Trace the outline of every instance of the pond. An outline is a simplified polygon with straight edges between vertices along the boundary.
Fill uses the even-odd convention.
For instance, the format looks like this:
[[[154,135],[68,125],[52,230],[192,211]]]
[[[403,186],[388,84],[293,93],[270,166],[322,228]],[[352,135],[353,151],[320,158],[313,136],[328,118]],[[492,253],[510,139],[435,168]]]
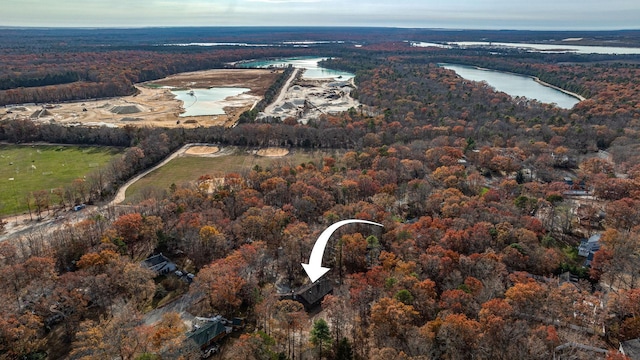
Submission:
[[[544,44],[522,43],[494,42],[475,42],[471,41],[438,43],[418,42],[411,42],[411,46],[422,47],[430,47],[449,48],[459,47],[463,48],[474,47],[501,48],[517,48],[533,52],[562,53],[593,54],[607,54],[611,55],[615,54],[620,55],[640,54],[640,48],[626,47],[593,46],[577,45],[573,45],[569,42],[566,44]]]
[[[229,105],[224,100],[229,97],[237,96],[251,90],[247,88],[242,88],[228,87],[226,88],[192,89],[193,90],[172,90],[171,92],[176,95],[176,99],[182,101],[185,112],[179,115],[181,117],[194,116],[217,115],[226,114],[222,108]]]
[[[455,71],[460,76],[466,79],[479,82],[484,81],[498,91],[505,92],[513,97],[520,96],[536,100],[543,103],[554,103],[560,108],[570,109],[580,101],[579,99],[554,88],[540,84],[531,77],[522,75],[478,68],[470,66],[453,64],[439,64],[441,67]]]
[[[297,68],[303,68],[307,70],[303,73],[303,78],[310,79],[334,79],[347,80],[356,76],[352,73],[342,71],[323,68],[318,65],[319,61],[327,59],[326,57],[308,58],[310,57],[296,57],[298,58],[293,58],[270,60],[256,60],[244,62],[240,64],[241,67],[258,67],[262,68],[277,67],[284,67],[291,65]]]

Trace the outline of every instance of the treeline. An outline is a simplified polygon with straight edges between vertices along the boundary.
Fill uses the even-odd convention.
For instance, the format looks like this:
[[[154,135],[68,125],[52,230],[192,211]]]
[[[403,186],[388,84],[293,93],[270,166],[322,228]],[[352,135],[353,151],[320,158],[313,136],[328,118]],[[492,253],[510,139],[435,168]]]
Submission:
[[[314,55],[317,50],[300,48],[219,49],[211,50],[201,48],[196,50],[185,50],[178,52],[130,50],[125,51],[49,53],[36,57],[32,55],[0,55],[0,93],[0,105],[28,103],[58,102],[94,98],[132,95],[135,91],[133,84],[165,77],[169,75],[184,72],[227,67],[226,63],[251,58]]]
[[[21,87],[34,87],[51,85],[66,84],[81,80],[78,73],[70,71],[65,72],[57,73],[50,73],[27,75],[23,75],[18,77],[8,76],[0,80],[0,90],[3,90]]]

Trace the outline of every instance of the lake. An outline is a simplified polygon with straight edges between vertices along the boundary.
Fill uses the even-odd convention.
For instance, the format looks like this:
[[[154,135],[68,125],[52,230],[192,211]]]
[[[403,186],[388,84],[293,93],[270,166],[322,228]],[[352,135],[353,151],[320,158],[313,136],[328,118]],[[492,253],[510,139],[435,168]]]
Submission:
[[[346,80],[353,78],[355,75],[352,73],[341,71],[323,68],[318,65],[319,61],[326,59],[322,57],[317,58],[299,57],[297,58],[292,58],[272,60],[257,60],[244,62],[238,65],[242,67],[257,67],[261,68],[276,67],[284,67],[291,65],[297,68],[302,68],[306,69],[303,75],[303,78],[310,79],[324,79],[328,78]]]
[[[175,98],[183,102],[184,113],[180,114],[180,117],[194,116],[217,115],[225,114],[223,107],[228,105],[224,101],[227,97],[236,96],[249,91],[249,88],[211,88],[207,89],[179,90],[172,90],[171,92],[177,96]],[[189,95],[192,90],[194,95]]]
[[[621,55],[640,54],[640,48],[620,47],[596,46],[586,46],[566,44],[543,44],[521,43],[491,42],[454,42],[438,43],[416,42],[411,42],[411,46],[424,47],[430,47],[453,48],[454,46],[461,47],[485,47],[498,48],[502,47],[519,48],[536,52],[563,53],[571,52],[581,54],[617,54]]]
[[[505,92],[513,97],[522,96],[544,103],[555,103],[560,108],[570,109],[580,101],[580,100],[561,91],[539,84],[532,78],[528,76],[502,72],[493,70],[487,70],[469,66],[453,64],[439,64],[441,67],[455,71],[460,76],[466,79],[479,82],[484,81],[494,88],[498,91]]]

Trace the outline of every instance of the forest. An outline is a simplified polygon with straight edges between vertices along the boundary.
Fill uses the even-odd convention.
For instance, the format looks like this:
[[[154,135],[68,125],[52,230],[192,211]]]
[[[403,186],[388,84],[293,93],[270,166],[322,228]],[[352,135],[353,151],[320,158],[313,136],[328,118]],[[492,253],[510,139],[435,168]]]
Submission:
[[[640,57],[489,52],[419,48],[393,39],[367,42],[360,48],[336,44],[321,48],[276,48],[161,51],[122,50],[75,53],[77,62],[68,66],[69,52],[30,53],[25,49],[2,55],[2,76],[24,86],[35,78],[15,76],[25,68],[45,82],[46,97],[111,96],[130,89],[135,82],[175,72],[213,67],[244,58],[288,56],[332,52],[324,66],[356,72],[354,93],[363,106],[338,115],[324,115],[304,125],[282,119],[254,124],[251,112],[234,128],[82,128],[15,120],[0,122],[0,140],[15,143],[47,142],[128,147],[123,156],[85,179],[77,201],[98,204],[108,201],[121,183],[155,164],[185,143],[207,143],[251,149],[275,146],[297,151],[328,150],[318,161],[295,164],[284,159],[267,168],[256,166],[240,173],[228,173],[211,189],[208,168],[190,184],[175,184],[166,189],[148,189],[135,205],[109,207],[99,214],[52,232],[36,231],[0,243],[0,282],[5,290],[0,296],[0,359],[198,359],[200,348],[186,338],[188,331],[179,313],[167,311],[154,323],[148,317],[171,299],[189,299],[185,310],[194,316],[245,319],[245,328],[222,339],[219,359],[513,359],[588,358],[627,359],[617,351],[620,344],[640,337],[640,104]],[[569,110],[497,92],[484,83],[468,82],[436,64],[445,61],[528,74],[588,98]],[[300,302],[282,298],[282,289],[297,289],[310,283],[302,268],[319,234],[332,223],[351,218],[380,222],[384,228],[355,225],[343,226],[329,242],[322,265],[332,269],[323,278],[333,289],[310,314]],[[145,258],[161,252],[195,277],[190,284],[170,274],[160,276],[139,265]],[[112,92],[79,93],[69,90],[80,82],[63,83],[71,67],[82,81],[96,84],[123,76]],[[587,268],[577,250],[581,240],[600,234],[600,245]],[[6,104],[27,100],[43,87],[37,86],[0,91]],[[37,61],[51,61],[37,72]]]

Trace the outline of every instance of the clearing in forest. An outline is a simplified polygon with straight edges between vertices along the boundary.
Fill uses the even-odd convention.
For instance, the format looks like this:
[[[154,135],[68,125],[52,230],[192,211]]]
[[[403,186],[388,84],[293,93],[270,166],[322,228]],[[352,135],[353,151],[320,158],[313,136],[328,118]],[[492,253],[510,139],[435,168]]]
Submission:
[[[29,193],[41,190],[46,190],[52,201],[58,203],[58,200],[52,189],[61,188],[71,185],[74,179],[82,178],[103,167],[113,158],[122,153],[122,149],[110,147],[92,147],[49,145],[0,145],[0,214],[5,215],[27,211],[26,198]]]
[[[184,183],[196,181],[201,175],[209,175],[215,178],[223,178],[225,174],[233,172],[244,174],[257,167],[264,168],[281,165],[297,166],[303,163],[313,162],[318,166],[324,157],[337,155],[332,152],[324,151],[306,151],[298,150],[278,157],[257,155],[252,152],[233,148],[224,148],[215,156],[200,156],[187,154],[176,158],[134,183],[127,189],[125,203],[130,203],[145,197],[144,194],[154,190],[168,190],[172,184],[180,185]]]

